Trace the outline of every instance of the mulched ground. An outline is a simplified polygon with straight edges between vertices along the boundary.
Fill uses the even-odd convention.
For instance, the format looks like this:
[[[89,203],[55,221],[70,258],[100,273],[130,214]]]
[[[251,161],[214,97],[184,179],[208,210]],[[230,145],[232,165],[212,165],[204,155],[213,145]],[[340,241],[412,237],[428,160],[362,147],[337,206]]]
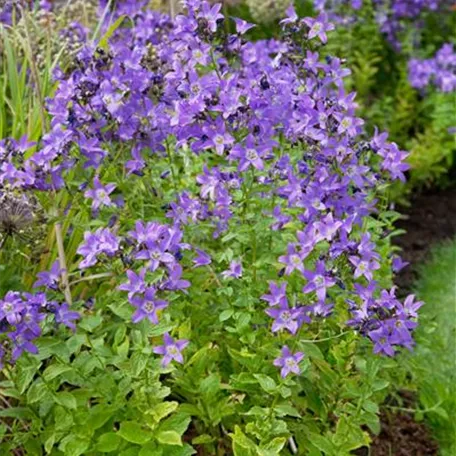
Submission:
[[[453,239],[456,235],[456,186],[442,190],[429,190],[415,196],[410,200],[410,206],[396,208],[403,215],[403,219],[396,224],[398,228],[404,229],[406,233],[395,238],[395,244],[402,248],[401,258],[411,264],[397,275],[395,282],[398,287],[398,293],[402,296],[413,290],[413,285],[417,278],[417,266],[427,261],[432,247],[440,242]],[[354,453],[360,456],[438,456],[438,445],[433,439],[425,423],[415,421],[412,414],[404,413],[394,413],[390,410],[385,409],[381,415],[382,429],[380,434],[374,438],[370,451],[365,447]],[[414,398],[405,396],[407,406],[414,408]]]
[[[400,207],[396,209],[403,215],[403,219],[397,222],[396,226],[408,232],[395,238],[395,244],[403,249],[401,255],[404,261],[410,262],[410,266],[402,270],[397,276],[395,281],[401,294],[404,294],[412,289],[413,284],[417,278],[417,272],[416,267],[427,260],[432,246],[448,239],[453,239],[456,234],[456,186],[443,190],[429,190],[417,195],[411,199],[409,208]]]

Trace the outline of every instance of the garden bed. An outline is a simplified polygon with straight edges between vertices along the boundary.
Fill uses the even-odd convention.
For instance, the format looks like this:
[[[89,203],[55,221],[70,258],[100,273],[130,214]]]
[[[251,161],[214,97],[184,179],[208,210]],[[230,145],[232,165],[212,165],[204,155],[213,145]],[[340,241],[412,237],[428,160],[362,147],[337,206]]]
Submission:
[[[437,243],[452,239],[456,233],[456,185],[443,190],[435,189],[427,190],[412,197],[409,207],[401,207],[397,210],[403,215],[402,220],[398,221],[396,225],[398,229],[406,230],[404,234],[395,238],[395,244],[402,248],[401,257],[411,264],[396,275],[395,282],[400,292],[404,293],[410,290],[417,277],[417,266],[428,260],[430,249]]]

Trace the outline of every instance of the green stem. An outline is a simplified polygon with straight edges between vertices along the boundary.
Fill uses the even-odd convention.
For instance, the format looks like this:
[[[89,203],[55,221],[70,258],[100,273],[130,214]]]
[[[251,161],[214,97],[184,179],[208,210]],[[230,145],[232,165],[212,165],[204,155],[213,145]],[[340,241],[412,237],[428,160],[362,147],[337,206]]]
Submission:
[[[177,177],[174,170],[173,165],[173,163],[171,151],[170,149],[168,140],[166,139],[165,143],[166,145],[166,149],[168,161],[170,167],[173,180],[173,185],[176,192],[177,194],[178,192],[177,181]]]

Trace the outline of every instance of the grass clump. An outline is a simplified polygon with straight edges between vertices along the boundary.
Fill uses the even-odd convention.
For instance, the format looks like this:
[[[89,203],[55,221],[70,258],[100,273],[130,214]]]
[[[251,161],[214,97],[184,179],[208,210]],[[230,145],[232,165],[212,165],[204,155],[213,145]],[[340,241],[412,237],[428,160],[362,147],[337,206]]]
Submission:
[[[420,311],[420,325],[416,332],[417,347],[414,353],[407,361],[411,375],[419,393],[419,399],[421,411],[425,416],[441,446],[441,455],[448,456],[456,454],[456,361],[455,357],[456,341],[456,237],[453,241],[444,243],[435,248],[429,261],[420,268],[420,278],[414,287],[418,297],[426,303]]]

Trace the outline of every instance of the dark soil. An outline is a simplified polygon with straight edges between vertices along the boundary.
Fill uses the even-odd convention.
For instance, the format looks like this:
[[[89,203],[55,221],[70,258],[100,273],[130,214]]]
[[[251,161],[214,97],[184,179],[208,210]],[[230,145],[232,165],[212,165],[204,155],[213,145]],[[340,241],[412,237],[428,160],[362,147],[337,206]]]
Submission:
[[[381,416],[382,426],[381,433],[375,437],[371,445],[370,452],[364,448],[356,453],[359,456],[438,456],[438,445],[432,438],[425,424],[416,422],[410,414],[392,413],[383,412]]]
[[[396,223],[397,228],[403,229],[407,232],[395,238],[395,244],[402,248],[401,255],[404,261],[410,262],[409,266],[403,269],[396,277],[395,282],[401,294],[411,291],[413,284],[417,278],[417,266],[428,260],[431,247],[447,239],[453,239],[456,234],[456,185],[444,190],[430,190],[412,197],[409,207],[400,207],[396,210],[402,214],[404,218]]]

